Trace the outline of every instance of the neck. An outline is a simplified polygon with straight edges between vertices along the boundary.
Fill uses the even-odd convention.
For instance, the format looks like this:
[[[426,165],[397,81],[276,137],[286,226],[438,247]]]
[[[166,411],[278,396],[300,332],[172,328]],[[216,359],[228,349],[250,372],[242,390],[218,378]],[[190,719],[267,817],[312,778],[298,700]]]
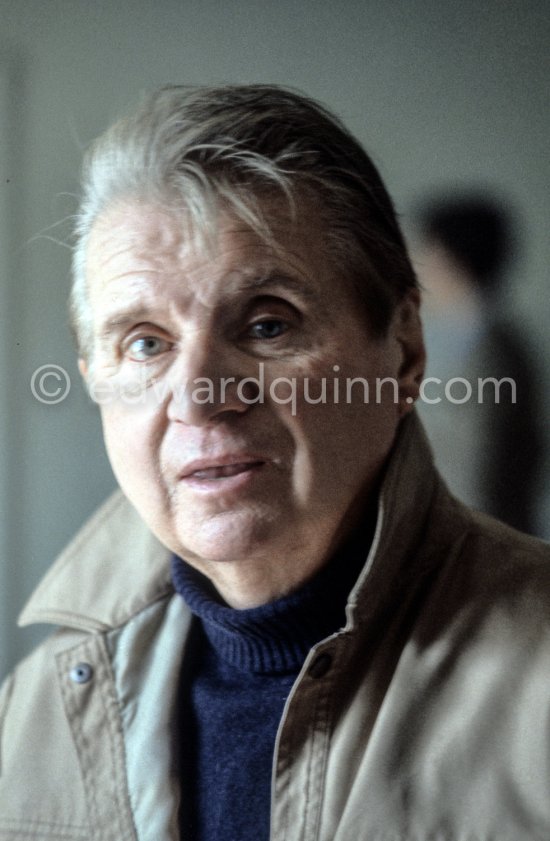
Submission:
[[[346,624],[346,606],[349,595],[365,563],[372,538],[372,530],[366,522],[362,528],[357,530],[317,574],[291,593],[262,605],[246,609],[236,609],[224,602],[206,577],[175,555],[172,561],[172,578],[176,590],[185,600],[193,613],[199,617],[208,638],[221,657],[239,667],[254,671],[273,671],[298,669],[312,646]]]
[[[277,562],[274,564],[274,554],[250,558],[244,561],[203,562],[199,565],[186,558],[187,563],[202,575],[206,585],[225,605],[238,610],[248,610],[272,603],[297,591],[322,574],[327,567],[341,562],[346,563],[351,554],[355,557],[359,554],[364,562],[369,550],[376,522],[375,510],[370,508],[359,523],[343,537],[334,541],[323,553],[308,553],[305,547],[293,545],[288,553],[277,553]]]
[[[302,558],[298,561],[294,555],[290,563],[288,557],[281,557],[280,563],[274,565],[273,558],[249,559],[244,561],[222,562],[213,562],[205,566],[202,571],[213,584],[215,589],[228,606],[238,609],[250,609],[266,604],[283,597],[296,590],[316,574],[325,565],[326,559]]]
[[[367,533],[369,546],[375,528],[378,508],[378,486],[367,495],[361,495],[356,498],[334,531],[334,525],[326,522],[317,522],[300,533],[290,527],[274,541],[262,541],[258,551],[250,551],[245,558],[224,558],[222,546],[216,559],[181,553],[187,563],[206,576],[226,605],[238,609],[249,609],[270,603],[295,591],[314,577],[329,561],[361,534],[361,542]]]

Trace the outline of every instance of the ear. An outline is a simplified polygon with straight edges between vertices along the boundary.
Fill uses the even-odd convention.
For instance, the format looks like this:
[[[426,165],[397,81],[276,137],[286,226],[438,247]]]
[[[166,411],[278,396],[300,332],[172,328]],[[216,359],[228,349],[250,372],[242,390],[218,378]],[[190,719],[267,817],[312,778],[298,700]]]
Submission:
[[[81,375],[84,381],[87,382],[89,372],[88,365],[87,361],[83,358],[79,356],[78,363],[78,368]]]
[[[401,362],[398,373],[399,395],[398,413],[401,418],[411,411],[420,392],[420,387],[425,371],[426,356],[420,314],[420,291],[412,288],[399,303],[394,314],[394,334],[401,350]]]

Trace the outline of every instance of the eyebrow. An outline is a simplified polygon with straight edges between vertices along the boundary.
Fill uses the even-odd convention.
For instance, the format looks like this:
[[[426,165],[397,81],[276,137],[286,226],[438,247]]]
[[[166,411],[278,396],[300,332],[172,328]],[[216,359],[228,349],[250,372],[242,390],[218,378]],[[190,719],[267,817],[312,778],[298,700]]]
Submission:
[[[291,292],[293,292],[308,300],[316,298],[315,291],[302,281],[295,278],[292,276],[274,271],[259,275],[256,274],[248,276],[244,276],[238,290],[247,290],[261,291],[268,287],[273,286],[281,287]]]
[[[151,321],[152,309],[142,306],[137,306],[125,309],[121,309],[117,314],[110,317],[102,324],[98,334],[98,339],[102,342],[106,341],[114,332],[119,331],[132,324],[142,322]]]
[[[263,274],[252,274],[243,276],[235,290],[235,294],[252,291],[259,293],[264,292],[271,287],[280,287],[300,296],[306,300],[312,300],[316,297],[314,291],[301,281],[291,276],[277,272],[267,272]],[[155,320],[154,310],[146,305],[138,305],[122,308],[110,317],[102,324],[97,337],[102,342],[106,341],[114,332],[120,331],[132,324]]]

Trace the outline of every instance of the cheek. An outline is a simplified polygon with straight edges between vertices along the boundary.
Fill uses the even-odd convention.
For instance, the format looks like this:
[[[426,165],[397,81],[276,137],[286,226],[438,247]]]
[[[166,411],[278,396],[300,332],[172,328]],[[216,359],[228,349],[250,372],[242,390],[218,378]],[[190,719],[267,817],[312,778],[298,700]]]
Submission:
[[[304,472],[342,475],[348,473],[354,477],[383,461],[394,438],[399,417],[398,388],[390,370],[385,374],[381,359],[369,365],[370,371],[355,363],[346,365],[344,360],[335,373],[333,363],[311,367],[307,377],[296,378],[291,403],[289,387],[287,391],[288,403],[275,408],[290,431],[295,444],[296,457],[295,463]],[[383,377],[388,377],[388,382],[382,382]]]
[[[157,471],[154,468],[155,457],[154,438],[150,420],[137,410],[129,408],[120,408],[115,406],[102,409],[102,422],[105,442],[110,461],[114,472],[124,491],[131,495],[132,489],[144,482],[150,482]]]
[[[305,509],[319,513],[323,517],[331,517],[338,511],[344,511],[360,495],[368,492],[382,469],[392,444],[397,425],[388,409],[383,406],[347,405],[328,403],[317,405],[299,405],[295,416],[287,416],[286,421],[294,441],[294,451],[292,477],[293,498]]]

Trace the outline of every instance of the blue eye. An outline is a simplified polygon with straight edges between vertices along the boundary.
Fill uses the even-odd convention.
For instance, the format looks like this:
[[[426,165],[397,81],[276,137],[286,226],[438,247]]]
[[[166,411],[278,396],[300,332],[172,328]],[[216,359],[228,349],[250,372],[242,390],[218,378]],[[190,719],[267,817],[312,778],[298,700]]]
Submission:
[[[287,324],[283,321],[279,319],[265,319],[265,320],[257,322],[250,327],[250,332],[253,338],[267,340],[274,339],[285,333],[287,329]]]
[[[169,347],[169,343],[164,339],[154,336],[146,336],[135,340],[129,345],[128,354],[134,361],[144,361],[152,358],[166,351]]]

